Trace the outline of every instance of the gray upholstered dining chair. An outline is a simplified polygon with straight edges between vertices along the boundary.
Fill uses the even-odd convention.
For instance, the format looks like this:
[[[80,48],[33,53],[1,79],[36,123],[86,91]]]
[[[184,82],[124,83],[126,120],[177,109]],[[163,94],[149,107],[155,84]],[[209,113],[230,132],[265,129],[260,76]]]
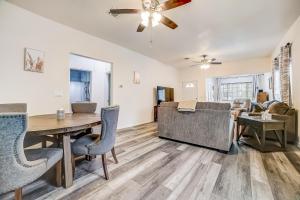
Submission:
[[[72,154],[78,156],[86,155],[90,156],[94,156],[101,155],[102,157],[102,163],[105,177],[108,181],[109,177],[107,166],[106,153],[111,151],[114,159],[117,164],[118,162],[114,149],[116,134],[119,111],[119,106],[112,106],[114,107],[101,108],[101,123],[102,121],[101,133],[100,135],[96,134],[89,134],[82,137],[72,143]],[[75,171],[75,162],[72,158],[73,168]]]
[[[25,103],[13,103],[11,104],[0,104],[0,113],[26,113],[27,111],[27,104]]]
[[[0,104],[0,113],[27,113],[27,104],[25,103],[13,103],[9,104]],[[24,139],[24,146],[25,148],[33,146],[37,144],[41,144],[44,146],[46,146],[47,137],[45,136],[36,136],[26,135]]]
[[[71,106],[72,112],[76,114],[77,113],[96,113],[97,103],[89,102],[79,102],[77,103],[72,103]],[[72,133],[71,139],[78,139],[83,136],[87,134],[92,133],[92,129],[90,128],[88,129],[75,132],[77,133]]]
[[[97,107],[97,103],[89,102],[76,102],[78,103],[73,103],[71,104],[71,108],[73,113],[95,113]]]
[[[36,149],[24,150],[23,143],[27,128],[27,113],[12,113],[0,113],[0,195],[11,191],[15,191],[15,199],[22,199],[22,187],[36,180],[55,165],[56,167],[56,177],[57,185],[61,187],[61,160],[64,152],[60,149],[54,149],[50,148],[46,149]]]

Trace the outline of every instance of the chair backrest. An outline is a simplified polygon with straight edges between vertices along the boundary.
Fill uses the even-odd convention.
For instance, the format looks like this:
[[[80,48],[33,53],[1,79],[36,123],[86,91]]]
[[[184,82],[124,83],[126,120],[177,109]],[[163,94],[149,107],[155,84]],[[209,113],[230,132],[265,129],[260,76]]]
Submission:
[[[26,133],[27,125],[27,115],[24,113],[0,113],[0,194],[14,189],[11,183],[19,180],[11,180],[17,175],[22,175],[22,163],[26,163],[26,158],[24,154],[23,143],[24,138]]]
[[[0,104],[0,113],[26,113],[27,111],[27,104],[25,103],[15,103],[13,104]]]
[[[97,107],[97,103],[87,102],[80,102],[78,103],[73,103],[71,104],[72,112],[75,113],[95,113]]]
[[[119,111],[119,106],[115,106],[111,107],[101,108],[101,121],[102,125],[101,132],[101,145],[105,146],[106,150],[106,151],[110,151],[114,145],[115,143],[116,134],[118,121]]]

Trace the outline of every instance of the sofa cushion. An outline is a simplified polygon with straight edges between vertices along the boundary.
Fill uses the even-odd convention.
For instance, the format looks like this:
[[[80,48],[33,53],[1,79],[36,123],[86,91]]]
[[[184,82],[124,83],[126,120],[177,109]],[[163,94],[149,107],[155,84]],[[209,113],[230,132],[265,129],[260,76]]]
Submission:
[[[252,102],[252,112],[255,113],[260,113],[266,110],[264,108],[261,104],[258,103]]]
[[[280,102],[274,102],[274,103],[270,105],[269,109],[269,113],[273,114],[277,114],[284,115],[288,112],[290,108],[286,103]]]
[[[276,102],[280,102],[276,100],[270,100],[272,101],[267,101],[262,104],[263,108],[267,110],[268,108],[269,110],[270,105],[271,105]]]

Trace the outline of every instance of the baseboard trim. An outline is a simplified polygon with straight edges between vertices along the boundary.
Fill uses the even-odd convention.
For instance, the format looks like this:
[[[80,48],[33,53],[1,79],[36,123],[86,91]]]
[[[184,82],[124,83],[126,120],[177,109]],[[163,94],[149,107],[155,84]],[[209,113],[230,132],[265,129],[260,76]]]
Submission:
[[[155,123],[157,122],[152,121],[151,122],[147,122],[135,125],[123,128],[117,129],[117,131],[124,131],[128,129],[134,128],[145,125]]]

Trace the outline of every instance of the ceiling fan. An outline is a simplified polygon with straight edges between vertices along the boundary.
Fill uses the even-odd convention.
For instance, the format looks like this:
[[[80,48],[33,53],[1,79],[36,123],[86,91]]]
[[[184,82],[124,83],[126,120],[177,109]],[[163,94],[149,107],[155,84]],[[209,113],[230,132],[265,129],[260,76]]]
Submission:
[[[200,57],[202,58],[201,61],[191,61],[195,64],[191,65],[191,67],[199,67],[199,65],[201,69],[209,69],[211,65],[219,65],[223,63],[221,62],[216,61],[216,59],[214,58],[208,59],[208,55],[201,55]],[[186,58],[184,59],[188,60],[191,58]]]
[[[161,23],[168,27],[172,29],[174,29],[178,27],[178,25],[170,19],[162,14],[163,11],[169,10],[186,4],[191,2],[193,0],[168,0],[164,3],[160,3],[159,0],[141,0],[142,2],[142,9],[110,9],[109,13],[113,16],[117,16],[121,14],[141,14],[142,21],[139,25],[137,29],[137,32],[142,32],[145,28],[149,26],[153,27],[159,25],[157,24]]]

